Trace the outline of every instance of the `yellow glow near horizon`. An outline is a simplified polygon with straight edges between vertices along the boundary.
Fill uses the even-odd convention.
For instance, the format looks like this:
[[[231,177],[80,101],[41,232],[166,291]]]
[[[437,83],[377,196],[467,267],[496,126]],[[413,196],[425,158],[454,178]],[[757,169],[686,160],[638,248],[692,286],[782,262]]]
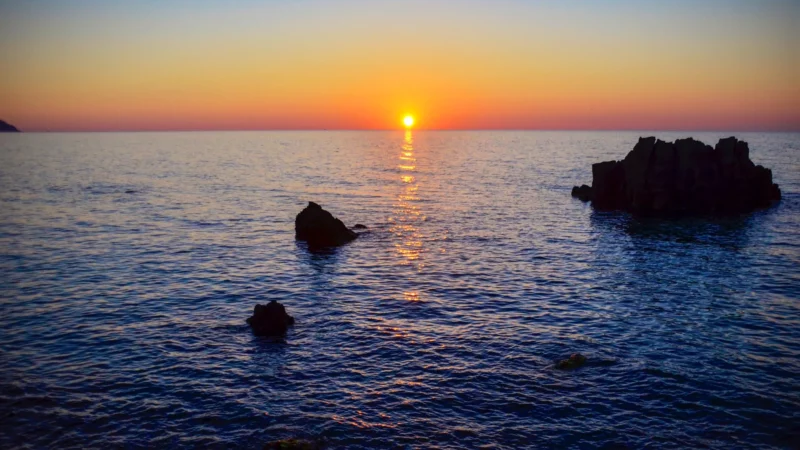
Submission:
[[[425,130],[488,129],[728,130],[800,130],[800,58],[791,42],[800,42],[800,0],[669,2],[612,0],[601,2],[471,2],[388,0],[381,2],[354,0],[299,2],[195,2],[188,11],[176,0],[156,2],[33,2],[0,0],[0,118],[26,131],[227,130],[360,129],[417,131],[419,114]],[[679,33],[652,30],[652,18],[682,25]]]

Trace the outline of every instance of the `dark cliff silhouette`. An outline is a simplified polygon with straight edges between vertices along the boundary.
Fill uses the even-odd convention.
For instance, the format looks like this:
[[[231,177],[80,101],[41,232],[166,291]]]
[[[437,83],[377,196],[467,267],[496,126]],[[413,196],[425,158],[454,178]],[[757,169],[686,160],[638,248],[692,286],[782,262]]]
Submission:
[[[632,151],[621,161],[607,161],[592,165],[593,183],[591,187],[585,185],[573,188],[572,195],[584,201],[591,201],[594,208],[601,210],[624,210],[639,214],[660,216],[673,215],[722,215],[744,213],[770,206],[782,197],[778,184],[773,184],[771,170],[750,161],[748,144],[733,137],[720,140],[714,148],[692,138],[676,140],[673,144],[650,137],[640,139]]]
[[[21,131],[14,126],[2,120],[0,120],[0,132],[19,132]]]

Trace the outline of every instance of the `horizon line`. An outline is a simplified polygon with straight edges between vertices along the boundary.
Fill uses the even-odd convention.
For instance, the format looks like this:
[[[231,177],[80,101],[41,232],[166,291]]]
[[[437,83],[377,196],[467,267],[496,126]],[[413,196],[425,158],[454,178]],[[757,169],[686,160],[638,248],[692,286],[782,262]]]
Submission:
[[[695,129],[621,128],[616,129],[612,128],[593,129],[589,128],[413,128],[409,129],[399,128],[272,128],[259,129],[255,128],[229,129],[177,129],[112,129],[90,130],[33,130],[27,131],[20,128],[18,134],[47,133],[166,133],[189,132],[278,132],[301,131],[309,132],[328,131],[349,131],[370,132],[403,131],[447,132],[460,131],[464,132],[475,131],[543,131],[552,132],[556,131],[573,132],[633,132],[638,131],[643,132],[647,131],[654,132],[730,132],[753,133],[799,133],[800,129],[740,129],[736,128],[726,129]]]

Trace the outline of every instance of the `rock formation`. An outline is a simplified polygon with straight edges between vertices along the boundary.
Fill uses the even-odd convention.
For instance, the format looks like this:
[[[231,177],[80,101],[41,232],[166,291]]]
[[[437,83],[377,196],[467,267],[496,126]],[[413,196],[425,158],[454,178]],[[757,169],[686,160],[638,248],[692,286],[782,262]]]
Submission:
[[[0,132],[17,132],[21,131],[17,129],[17,128],[10,124],[2,120],[0,120]]]
[[[591,187],[584,184],[579,187],[577,186],[573,187],[572,192],[572,196],[578,198],[583,201],[589,201],[591,197]]]
[[[309,246],[318,247],[328,247],[341,245],[351,241],[357,237],[357,234],[345,226],[342,221],[336,218],[330,213],[314,202],[309,202],[308,206],[297,215],[295,222],[296,239],[308,242]]]
[[[587,358],[583,355],[577,353],[571,355],[568,359],[562,360],[555,364],[555,368],[561,370],[570,370],[578,368],[585,364]]]
[[[285,334],[289,326],[294,325],[294,318],[286,313],[285,306],[274,300],[265,305],[257,304],[254,308],[253,315],[246,320],[251,327],[254,335],[259,336],[281,336]]]
[[[624,210],[645,215],[686,215],[743,213],[770,206],[781,198],[780,188],[772,182],[772,171],[750,161],[748,144],[733,137],[720,140],[714,148],[692,138],[680,139],[670,143],[649,137],[640,139],[632,151],[621,161],[607,161],[592,165],[593,182],[591,189],[587,185],[572,188],[572,196],[585,201],[591,200],[593,207],[602,210]]]

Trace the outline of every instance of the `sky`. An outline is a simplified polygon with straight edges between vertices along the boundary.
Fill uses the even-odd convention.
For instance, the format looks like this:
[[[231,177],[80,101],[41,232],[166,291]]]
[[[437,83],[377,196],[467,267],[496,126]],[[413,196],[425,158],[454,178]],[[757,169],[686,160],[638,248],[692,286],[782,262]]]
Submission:
[[[318,129],[392,129],[402,127],[402,117],[411,113],[421,129],[800,130],[800,0],[598,0],[594,1],[450,0],[275,0],[261,1],[161,0],[116,1],[108,0],[0,0],[0,118],[26,131]]]

